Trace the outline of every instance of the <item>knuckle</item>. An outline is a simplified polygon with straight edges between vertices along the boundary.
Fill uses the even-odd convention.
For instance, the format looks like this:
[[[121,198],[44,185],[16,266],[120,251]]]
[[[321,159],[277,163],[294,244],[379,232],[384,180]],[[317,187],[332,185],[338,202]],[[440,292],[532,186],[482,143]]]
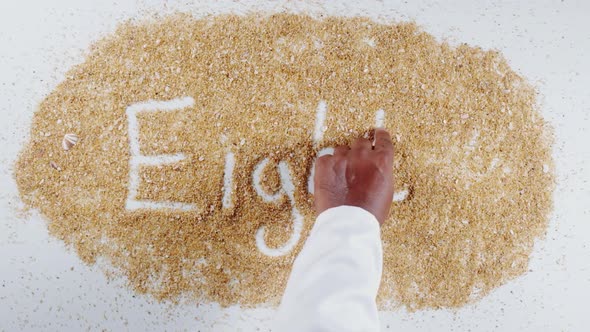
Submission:
[[[368,140],[364,138],[357,138],[354,143],[355,145],[359,146],[364,145],[370,142],[368,141],[370,140]]]
[[[330,162],[330,161],[333,156],[331,155],[324,155],[322,156],[321,156],[317,159],[316,164],[317,166],[321,166],[325,165]]]
[[[379,150],[376,155],[379,161],[383,163],[389,163],[392,159],[392,153],[388,150]]]

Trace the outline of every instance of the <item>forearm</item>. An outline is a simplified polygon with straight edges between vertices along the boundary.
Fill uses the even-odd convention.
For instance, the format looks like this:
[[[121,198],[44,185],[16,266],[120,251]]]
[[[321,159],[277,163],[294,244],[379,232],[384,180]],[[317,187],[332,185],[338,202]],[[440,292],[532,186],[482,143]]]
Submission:
[[[374,301],[379,287],[382,269],[382,250],[379,223],[372,214],[358,207],[342,206],[327,210],[319,215],[312,231],[294,264],[279,310],[277,321],[277,331],[375,331],[379,330],[378,312]]]

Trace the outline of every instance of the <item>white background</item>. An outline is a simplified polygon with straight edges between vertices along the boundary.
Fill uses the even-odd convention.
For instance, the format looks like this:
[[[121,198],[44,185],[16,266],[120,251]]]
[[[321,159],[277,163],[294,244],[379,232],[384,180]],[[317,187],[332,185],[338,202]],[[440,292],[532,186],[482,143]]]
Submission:
[[[85,330],[119,330],[266,331],[273,314],[273,309],[242,310],[236,307],[222,309],[215,305],[178,305],[157,303],[148,297],[135,295],[125,288],[121,280],[108,282],[99,268],[83,265],[72,250],[48,235],[44,221],[36,212],[25,218],[18,217],[21,206],[12,174],[13,163],[26,138],[35,106],[62,80],[67,69],[82,61],[88,46],[103,35],[111,32],[122,19],[141,16],[148,12],[166,12],[178,8],[200,15],[208,13],[232,12],[243,13],[254,10],[289,11],[348,16],[363,15],[386,21],[414,20],[428,32],[454,44],[462,42],[501,50],[513,68],[538,86],[543,116],[555,127],[556,143],[554,154],[557,168],[558,184],[555,194],[555,208],[546,237],[537,243],[527,274],[501,287],[479,302],[456,311],[382,312],[381,317],[384,331],[587,331],[590,326],[590,147],[590,78],[590,2],[586,1],[428,1],[399,1],[383,2],[361,1],[302,2],[294,1],[263,3],[248,1],[194,2],[187,4],[172,2],[119,0],[101,1],[64,0],[60,1],[18,1],[0,0],[0,312],[0,330],[78,331]]]

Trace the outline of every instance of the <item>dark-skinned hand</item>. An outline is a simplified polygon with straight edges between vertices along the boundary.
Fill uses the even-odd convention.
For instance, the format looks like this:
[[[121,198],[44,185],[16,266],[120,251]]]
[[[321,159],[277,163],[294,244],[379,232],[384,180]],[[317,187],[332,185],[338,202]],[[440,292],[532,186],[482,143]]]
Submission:
[[[315,202],[316,212],[319,214],[328,209],[344,205],[360,207],[373,214],[380,224],[387,218],[393,197],[393,144],[389,133],[382,129],[376,129],[374,133],[374,145],[370,140],[362,138],[357,139],[351,146],[339,146],[335,148],[333,155],[324,155],[317,159],[314,182]]]

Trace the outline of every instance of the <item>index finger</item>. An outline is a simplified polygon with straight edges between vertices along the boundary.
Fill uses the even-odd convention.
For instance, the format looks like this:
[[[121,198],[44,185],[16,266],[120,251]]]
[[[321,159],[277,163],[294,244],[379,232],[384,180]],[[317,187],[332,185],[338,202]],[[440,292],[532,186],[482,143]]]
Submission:
[[[386,154],[389,155],[393,155],[393,145],[392,140],[390,135],[387,131],[383,129],[379,128],[375,129],[375,151],[381,152]]]

